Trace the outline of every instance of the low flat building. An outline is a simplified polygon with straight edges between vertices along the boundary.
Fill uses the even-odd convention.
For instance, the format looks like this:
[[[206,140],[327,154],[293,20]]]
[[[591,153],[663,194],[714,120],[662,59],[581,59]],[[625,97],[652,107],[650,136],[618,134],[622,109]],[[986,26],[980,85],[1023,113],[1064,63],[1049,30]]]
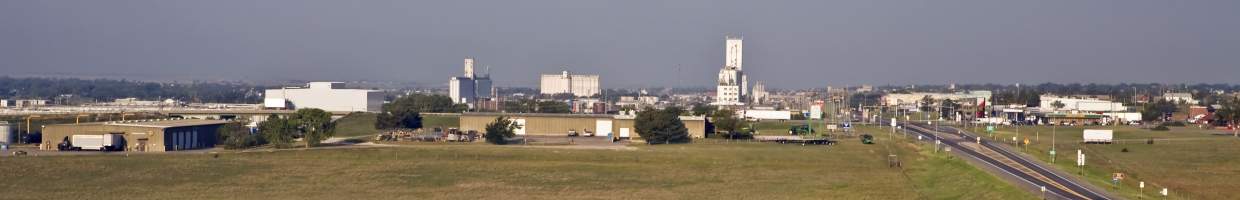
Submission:
[[[1045,120],[1045,122],[1050,124],[1069,125],[1077,126],[1080,125],[1095,125],[1102,124],[1106,123],[1107,116],[1100,114],[1078,113],[1047,113],[1049,114],[1044,114],[1041,118]]]
[[[148,152],[157,152],[213,148],[219,142],[217,132],[220,126],[228,122],[221,120],[208,120],[190,119],[184,120],[162,119],[154,120],[139,120],[49,125],[43,128],[41,148],[54,151],[59,143],[70,141],[74,135],[95,135],[116,134],[121,136],[124,142],[123,151]]]
[[[629,115],[583,114],[555,114],[533,113],[462,113],[460,119],[460,131],[472,131],[485,132],[486,125],[493,122],[497,117],[504,116],[508,117],[522,127],[514,131],[518,135],[555,136],[566,136],[570,130],[583,134],[587,132],[593,133],[598,136],[635,139],[640,138],[634,127],[635,116]],[[705,117],[699,116],[680,116],[688,131],[691,138],[704,138],[706,130]]]

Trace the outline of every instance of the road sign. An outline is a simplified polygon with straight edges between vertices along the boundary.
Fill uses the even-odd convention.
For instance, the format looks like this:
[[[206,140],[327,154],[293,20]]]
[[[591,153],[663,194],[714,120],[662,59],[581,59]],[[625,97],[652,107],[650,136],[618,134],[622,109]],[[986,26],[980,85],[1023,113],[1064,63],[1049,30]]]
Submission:
[[[1027,137],[1026,139],[1025,137],[1024,142],[1025,145],[1029,145],[1030,143],[1030,141]]]
[[[1168,196],[1169,191],[1168,190],[1167,188],[1163,188],[1160,192],[1160,194],[1164,196]]]
[[[1139,182],[1139,188],[1143,188],[1142,189],[1146,186],[1145,185],[1143,181]]]
[[[993,125],[989,125],[986,127],[986,131],[989,132],[993,132],[995,131],[995,127]]]
[[[1085,164],[1085,155],[1079,150],[1078,149],[1077,165],[1080,166],[1084,166]]]
[[[896,118],[892,117],[894,118],[891,118],[891,122],[890,123],[892,127],[897,126],[897,122]]]

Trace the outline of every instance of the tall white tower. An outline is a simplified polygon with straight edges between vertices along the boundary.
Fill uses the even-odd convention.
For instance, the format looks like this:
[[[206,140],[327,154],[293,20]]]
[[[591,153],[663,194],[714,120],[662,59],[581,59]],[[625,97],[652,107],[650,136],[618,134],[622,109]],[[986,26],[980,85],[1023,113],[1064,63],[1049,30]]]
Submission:
[[[464,77],[473,78],[475,77],[474,67],[474,63],[475,63],[474,59],[470,57],[466,57],[464,60]]]
[[[742,69],[742,39],[738,36],[729,35],[725,37],[725,64],[719,73],[716,94],[715,105],[744,105],[745,98],[748,94],[747,74],[746,76]]]
[[[739,70],[743,70],[742,61],[743,55],[742,40],[743,39],[739,36],[728,35],[730,36],[726,36],[725,61],[725,67],[733,67]]]

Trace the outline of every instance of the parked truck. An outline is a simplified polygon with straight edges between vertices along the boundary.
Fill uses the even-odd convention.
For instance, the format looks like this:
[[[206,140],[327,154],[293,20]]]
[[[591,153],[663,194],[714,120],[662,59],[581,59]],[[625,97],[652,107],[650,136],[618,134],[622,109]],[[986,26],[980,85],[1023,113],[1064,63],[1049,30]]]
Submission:
[[[87,150],[110,151],[123,150],[125,145],[125,141],[122,134],[104,134],[100,135],[71,135],[68,144],[62,144],[62,150]]]
[[[1083,133],[1083,139],[1084,143],[1091,144],[1108,144],[1112,143],[1113,137],[1113,130],[1085,129]]]

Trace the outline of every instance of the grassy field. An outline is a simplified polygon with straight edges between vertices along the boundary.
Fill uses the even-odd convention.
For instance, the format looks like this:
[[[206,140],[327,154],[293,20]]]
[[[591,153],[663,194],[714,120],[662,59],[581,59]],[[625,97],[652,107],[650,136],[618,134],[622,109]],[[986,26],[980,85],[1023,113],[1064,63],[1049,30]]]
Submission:
[[[423,115],[423,127],[431,128],[436,127],[442,127],[446,128],[455,127],[459,127],[459,123],[460,121],[459,116],[437,115]]]
[[[1182,127],[1171,127],[1172,131],[1153,131],[1127,126],[1096,126],[1092,127],[1056,127],[1052,136],[1052,127],[1020,127],[1021,138],[1029,138],[1032,143],[1025,152],[1039,159],[1049,162],[1049,151],[1054,137],[1057,154],[1055,166],[1075,174],[1079,172],[1088,180],[1126,198],[1141,198],[1162,197],[1156,192],[1164,187],[1169,188],[1173,199],[1226,199],[1235,198],[1235,191],[1240,191],[1240,185],[1235,182],[1240,175],[1240,153],[1240,139],[1224,136],[1213,135],[1216,131]],[[1087,145],[1081,144],[1083,128],[1095,129],[1114,129],[1114,136],[1119,142],[1110,145],[1094,144]],[[1009,141],[1016,135],[1016,129],[1011,127],[1001,127],[996,133],[997,137],[1004,138]],[[1086,155],[1087,166],[1082,170],[1075,166],[1076,149],[1083,149]],[[1126,179],[1117,187],[1111,184],[1111,173],[1125,173]],[[1138,181],[1146,181],[1146,187],[1143,192],[1139,190]],[[1144,143],[1150,138],[1159,139],[1152,145]]]
[[[852,138],[832,147],[767,144],[718,144],[709,140],[693,144],[652,146],[636,145],[637,150],[599,150],[532,148],[478,144],[452,145],[423,144],[389,148],[300,150],[245,153],[226,153],[218,158],[200,154],[155,154],[123,156],[0,157],[0,190],[9,199],[64,199],[88,197],[102,199],[132,198],[143,199],[197,198],[218,199],[360,199],[421,198],[448,199],[847,199],[1031,199],[1035,197],[955,158],[929,152],[927,146],[879,137],[879,144],[864,145]],[[888,153],[895,153],[903,162],[904,168],[888,168]]]
[[[336,121],[336,128],[335,136],[340,137],[350,137],[368,135],[373,135],[381,132],[374,128],[377,114],[371,113],[352,113]],[[459,127],[459,117],[455,116],[427,115],[423,115],[423,127],[429,128],[438,127]]]
[[[373,113],[352,113],[336,121],[335,137],[348,137],[379,134],[379,130],[374,128],[377,114]]]

